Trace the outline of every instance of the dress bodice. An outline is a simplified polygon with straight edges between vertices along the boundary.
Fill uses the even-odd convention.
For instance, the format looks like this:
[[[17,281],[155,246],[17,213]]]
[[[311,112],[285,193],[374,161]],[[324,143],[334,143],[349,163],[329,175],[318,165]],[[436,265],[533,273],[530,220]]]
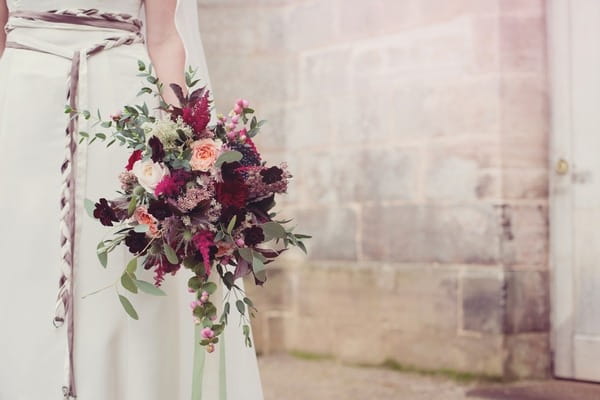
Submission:
[[[7,0],[7,6],[10,11],[22,10],[41,11],[46,11],[58,9],[98,9],[104,11],[109,11],[115,13],[125,13],[137,17],[143,0]]]

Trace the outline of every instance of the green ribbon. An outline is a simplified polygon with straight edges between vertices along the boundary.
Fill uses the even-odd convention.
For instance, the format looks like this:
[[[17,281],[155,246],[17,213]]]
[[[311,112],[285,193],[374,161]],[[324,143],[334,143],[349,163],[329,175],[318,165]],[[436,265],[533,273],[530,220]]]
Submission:
[[[192,400],[202,400],[202,386],[206,353],[206,350],[199,343],[201,340],[201,324],[194,324],[195,328],[194,351],[194,356],[192,384]]]
[[[227,400],[227,393],[226,370],[226,364],[225,357],[226,353],[225,342],[225,333],[223,333],[220,342],[219,340],[220,346],[220,354],[219,371],[220,393],[220,400]]]

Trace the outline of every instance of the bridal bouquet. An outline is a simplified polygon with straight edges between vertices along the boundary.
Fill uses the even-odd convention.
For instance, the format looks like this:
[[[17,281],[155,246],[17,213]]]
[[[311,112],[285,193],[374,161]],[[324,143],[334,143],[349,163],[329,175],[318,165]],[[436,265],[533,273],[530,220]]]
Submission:
[[[186,91],[174,84],[170,85],[178,97],[179,105],[167,104],[162,95],[164,88],[152,71],[152,66],[139,62],[139,73],[151,86],[142,88],[140,93],[153,94],[159,98],[162,117],[153,116],[146,105],[128,105],[108,120],[102,120],[99,111],[97,123],[111,133],[96,133],[80,132],[81,141],[106,141],[108,146],[117,143],[132,150],[129,158],[118,178],[120,185],[117,198],[101,198],[97,201],[85,200],[86,210],[104,226],[118,226],[112,237],[99,243],[96,251],[101,264],[106,267],[108,254],[118,246],[124,244],[132,255],[120,278],[121,287],[132,293],[143,292],[154,295],[166,295],[160,287],[167,274],[174,275],[184,268],[192,273],[188,282],[189,292],[193,294],[192,313],[196,323],[202,325],[202,345],[211,353],[228,321],[230,302],[226,302],[219,317],[211,296],[218,287],[212,278],[221,279],[227,290],[226,299],[233,291],[236,297],[235,306],[244,322],[243,330],[246,344],[252,346],[248,321],[256,307],[236,283],[236,279],[251,273],[257,285],[263,285],[267,279],[265,267],[292,244],[307,252],[303,240],[311,236],[294,233],[284,225],[292,220],[276,220],[272,209],[275,205],[275,195],[285,193],[292,177],[285,162],[270,166],[263,160],[252,139],[260,130],[265,121],[258,121],[246,100],[238,100],[227,116],[219,116],[215,126],[209,126],[212,101],[206,87],[194,88],[198,83],[191,68],[186,74]],[[138,319],[137,312],[127,297],[117,291],[119,299],[126,312],[134,319]],[[136,273],[138,266],[154,272],[154,283],[137,279]],[[89,120],[92,113],[84,111],[78,114]]]

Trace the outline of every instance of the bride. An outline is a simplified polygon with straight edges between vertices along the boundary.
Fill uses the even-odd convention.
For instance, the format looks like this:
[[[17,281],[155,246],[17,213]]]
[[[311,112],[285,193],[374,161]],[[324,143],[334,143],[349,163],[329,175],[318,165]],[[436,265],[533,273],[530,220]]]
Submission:
[[[83,212],[83,200],[109,195],[118,188],[117,176],[127,162],[128,152],[124,147],[78,144],[76,129],[63,110],[70,103],[87,110],[100,110],[105,117],[128,103],[140,104],[136,95],[141,82],[136,73],[138,59],[154,65],[161,82],[184,84],[183,71],[188,64],[198,68],[198,77],[210,86],[197,24],[197,8],[192,0],[0,0],[0,25],[7,26],[0,36],[0,249],[3,276],[0,282],[0,307],[3,327],[0,331],[0,399],[161,400],[261,400],[263,396],[254,348],[245,347],[240,327],[230,322],[216,351],[209,354],[197,346],[197,328],[190,313],[186,270],[166,278],[163,284],[167,297],[139,296],[134,299],[141,319],[134,321],[125,314],[111,289],[86,296],[118,278],[129,257],[125,248],[112,252],[106,270],[101,267],[95,255],[96,245],[107,233],[104,227]],[[140,279],[152,281],[152,271],[140,271]],[[167,101],[176,102],[170,88],[165,95]],[[155,98],[144,98],[149,105],[157,106]]]

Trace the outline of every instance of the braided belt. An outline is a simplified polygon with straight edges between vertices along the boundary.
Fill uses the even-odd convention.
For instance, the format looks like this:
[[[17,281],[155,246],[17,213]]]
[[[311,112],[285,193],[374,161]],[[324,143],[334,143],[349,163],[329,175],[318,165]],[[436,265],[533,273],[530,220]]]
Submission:
[[[7,48],[35,51],[53,55],[71,60],[71,67],[68,80],[67,100],[72,110],[78,110],[78,95],[80,78],[87,70],[87,58],[104,50],[145,41],[141,32],[142,22],[126,14],[103,13],[96,9],[80,10],[52,10],[47,12],[21,11],[11,12],[9,21],[5,29],[7,33],[20,28],[27,28],[27,21],[42,21],[52,23],[71,24],[74,30],[79,25],[120,30],[126,32],[110,36],[88,48],[78,50],[73,53],[60,47],[25,39],[16,42],[9,39],[6,44]],[[75,184],[80,185],[85,176],[81,171],[85,164],[86,146],[77,145],[76,133],[78,128],[78,114],[73,111],[70,116],[65,135],[66,140],[64,161],[61,166],[60,224],[61,268],[55,314],[53,322],[57,328],[67,322],[67,350],[65,365],[65,383],[62,389],[64,399],[73,399],[77,397],[74,375],[73,348],[74,325],[73,320],[73,283],[76,218],[76,195]],[[77,153],[78,172],[72,167]]]

